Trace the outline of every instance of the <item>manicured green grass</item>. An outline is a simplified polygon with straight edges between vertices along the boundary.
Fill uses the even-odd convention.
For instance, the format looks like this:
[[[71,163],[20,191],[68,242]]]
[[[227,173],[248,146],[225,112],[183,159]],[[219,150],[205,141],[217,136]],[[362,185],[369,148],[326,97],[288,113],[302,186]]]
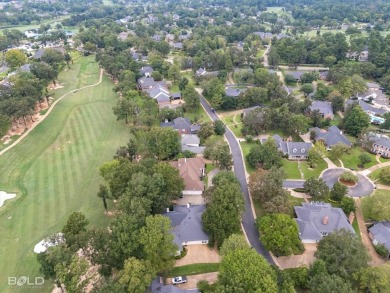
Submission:
[[[256,199],[253,198],[253,204],[255,211],[256,217],[259,218],[265,215],[265,213],[262,207],[260,200]]]
[[[170,92],[172,93],[175,93],[180,92],[178,83],[173,83],[170,88]]]
[[[283,165],[283,169],[286,171],[288,180],[289,179],[301,179],[301,175],[298,166],[298,162],[296,161],[290,161],[287,159],[283,159],[282,161]]]
[[[352,227],[353,227],[356,233],[356,234],[359,238],[360,239],[361,239],[361,235],[360,230],[358,224],[358,222],[355,216],[353,223],[352,222]]]
[[[182,78],[183,77],[186,77],[189,81],[189,85],[195,86],[195,82],[193,76],[193,72],[191,71],[187,71],[189,72],[181,73]]]
[[[233,133],[237,138],[242,138],[243,136],[241,131],[243,127],[243,125],[241,122],[240,124],[230,125],[229,127]]]
[[[369,175],[368,177],[376,183],[384,185],[390,185],[389,183],[387,183],[380,179],[380,175],[381,171],[385,168],[389,168],[390,167],[385,167],[383,168],[381,168],[374,171],[370,174]]]
[[[354,147],[350,150],[349,154],[344,154],[341,158],[345,168],[354,169],[358,169],[358,165],[360,165],[360,162],[359,157],[362,153],[366,153],[370,156],[371,160],[371,162],[365,165],[364,164],[364,169],[375,165],[379,163],[375,160],[375,155],[372,154],[365,151],[360,148],[362,147]]]
[[[302,162],[300,166],[301,166],[302,173],[304,174],[304,179],[307,179],[311,177],[316,177],[316,178],[320,176],[321,172],[327,168],[327,165],[325,161],[323,159],[317,166],[315,169],[311,169],[308,162]]]
[[[390,161],[390,159],[386,159],[382,157],[380,157],[379,160],[381,163],[385,163]]]
[[[210,118],[204,110],[203,107],[200,106],[200,107],[198,110],[189,112],[185,112],[184,116],[191,120],[192,122],[197,123],[211,122],[211,120]]]
[[[0,292],[16,292],[14,288],[8,288],[4,276],[41,276],[33,249],[35,244],[51,233],[60,231],[69,215],[75,211],[82,211],[93,226],[106,226],[110,220],[104,215],[102,203],[96,196],[99,186],[103,181],[99,174],[99,168],[105,161],[110,160],[118,147],[125,144],[128,138],[128,130],[122,122],[117,122],[112,110],[117,98],[112,89],[113,83],[105,77],[100,85],[70,94],[56,105],[51,114],[15,147],[0,157],[0,190],[17,193],[17,198],[9,201],[0,210],[0,275],[4,277],[0,283]],[[58,80],[62,83],[66,81],[65,88],[57,90],[59,96],[65,92],[80,86],[96,83],[99,78],[99,69],[93,55],[86,58],[82,58],[72,66],[71,70],[61,73]],[[48,292],[53,288],[48,280],[45,289],[39,292]],[[109,201],[109,209],[113,210],[113,205]]]
[[[173,268],[168,274],[170,277],[183,276],[194,275],[207,273],[214,272],[218,272],[220,263],[201,263],[199,264],[194,264],[177,267]]]
[[[233,114],[231,115],[224,115],[221,119],[226,125],[230,125],[235,123],[234,118],[235,115]]]
[[[246,156],[249,154],[250,150],[255,144],[256,143],[248,143],[245,141],[241,141],[243,142],[240,142],[241,147],[244,158],[244,160],[247,172],[250,173],[252,173],[257,170],[256,169],[249,165],[246,160]]]
[[[336,126],[338,126],[340,123],[342,119],[340,115],[336,113],[334,116],[334,118],[331,122],[330,124]]]
[[[288,198],[291,209],[291,215],[295,214],[294,213],[294,206],[301,206],[303,201],[304,202],[306,201],[302,198],[292,197],[294,196],[289,195]]]

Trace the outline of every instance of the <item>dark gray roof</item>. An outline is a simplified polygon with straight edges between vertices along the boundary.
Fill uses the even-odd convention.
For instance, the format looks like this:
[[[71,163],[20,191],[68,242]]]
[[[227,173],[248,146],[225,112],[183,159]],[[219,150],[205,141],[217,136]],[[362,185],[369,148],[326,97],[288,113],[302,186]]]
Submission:
[[[370,112],[372,114],[381,116],[387,112],[386,110],[374,107],[371,105],[367,103],[362,100],[357,100],[348,99],[346,103],[349,105],[356,103],[366,112]]]
[[[302,203],[302,206],[295,206],[294,209],[297,216],[296,222],[297,222],[299,227],[300,235],[299,235],[301,240],[321,240],[323,236],[322,233],[328,234],[336,231],[342,229],[355,233],[355,232],[341,208],[333,208],[331,204],[325,203]]]
[[[174,49],[183,49],[183,43],[179,42],[177,42],[173,44]]]
[[[300,80],[302,75],[306,72],[302,71],[288,71],[290,72],[286,72],[286,74],[293,76],[296,80]]]
[[[152,67],[148,66],[144,66],[146,67],[141,67],[141,70],[140,68],[139,73],[142,75],[149,74],[149,75],[153,73],[153,71],[154,71]]]
[[[311,111],[313,111],[317,110],[323,115],[334,115],[332,107],[331,102],[323,101],[319,101],[315,100],[317,101],[313,101],[310,107],[309,107]]]
[[[277,146],[279,150],[283,152],[283,154],[287,154],[290,156],[308,156],[308,152],[312,147],[312,143],[302,142],[289,142],[283,141],[283,139],[277,134],[273,136],[273,137]]]
[[[21,66],[20,69],[21,71],[26,72],[30,72],[30,68],[31,64],[25,64]]]
[[[143,77],[139,79],[138,78],[138,83],[139,85],[142,89],[152,87],[156,85],[156,83],[153,77]]]
[[[206,208],[205,205],[192,205],[188,207],[186,206],[174,206],[174,211],[164,213],[163,215],[169,218],[171,222],[172,231],[175,236],[176,241],[177,241],[181,244],[192,241],[200,241],[209,239],[208,235],[203,231],[202,220],[202,215]]]
[[[200,68],[196,71],[196,75],[199,76],[204,75],[206,73],[206,69],[201,67],[202,68]]]
[[[273,34],[268,32],[254,32],[253,34],[258,36],[262,39],[266,39],[267,38],[271,39],[273,36]]]
[[[171,127],[178,130],[184,130],[189,133],[195,133],[200,130],[200,125],[195,124],[193,126],[188,118],[187,118],[181,117],[176,118],[170,122],[160,123],[160,126],[163,127]]]
[[[377,223],[369,229],[370,232],[373,236],[375,240],[379,243],[384,245],[390,253],[390,222],[381,222]]]
[[[375,137],[374,139],[374,143],[379,146],[384,146],[382,147],[389,148],[390,150],[390,138],[389,138],[385,136],[381,136],[379,137]]]
[[[161,36],[157,34],[153,36],[152,35],[152,39],[155,41],[161,41]]]
[[[184,151],[188,150],[196,154],[201,154],[204,152],[205,148],[206,147],[200,146],[199,147],[200,142],[200,138],[195,134],[183,134],[181,138],[181,150]]]
[[[181,98],[181,93],[177,92],[175,93],[173,93],[171,94],[172,98],[176,99],[177,98]]]
[[[330,148],[335,145],[340,143],[348,146],[352,146],[352,143],[345,137],[340,129],[336,126],[332,126],[328,128],[328,131],[323,131],[317,127],[313,128],[310,128],[309,131],[314,131],[316,134],[315,139],[318,140],[324,140],[326,144],[327,147]]]
[[[225,96],[232,97],[238,97],[243,91],[244,93],[246,89],[242,89],[230,87],[227,87],[225,90]]]

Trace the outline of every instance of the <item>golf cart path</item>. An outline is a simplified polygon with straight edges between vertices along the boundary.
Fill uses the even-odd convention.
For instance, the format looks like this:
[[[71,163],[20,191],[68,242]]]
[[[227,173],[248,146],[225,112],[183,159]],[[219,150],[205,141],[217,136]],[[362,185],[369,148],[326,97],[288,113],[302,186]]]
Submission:
[[[94,87],[98,85],[102,82],[103,74],[103,69],[100,69],[100,73],[99,80],[97,83],[90,85],[85,86],[80,88],[74,89],[64,94],[51,105],[47,112],[43,115],[42,115],[40,120],[39,120],[35,123],[24,133],[15,141],[10,145],[1,151],[0,152],[0,156],[2,155],[14,147],[21,141],[36,127],[42,122],[43,122],[48,115],[49,115],[56,105],[59,102],[69,94],[81,90],[88,88]]]

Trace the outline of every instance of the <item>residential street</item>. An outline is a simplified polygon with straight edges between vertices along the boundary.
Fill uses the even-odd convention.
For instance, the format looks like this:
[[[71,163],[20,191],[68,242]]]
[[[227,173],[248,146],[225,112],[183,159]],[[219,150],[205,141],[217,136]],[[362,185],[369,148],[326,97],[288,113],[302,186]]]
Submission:
[[[251,245],[256,251],[264,256],[270,264],[275,264],[271,256],[259,240],[259,234],[255,225],[255,219],[253,214],[250,200],[245,172],[244,164],[239,145],[235,137],[231,131],[227,127],[225,134],[225,136],[229,144],[231,151],[234,163],[234,170],[235,174],[241,185],[241,189],[244,194],[245,198],[245,209],[244,213],[242,217],[242,224],[248,239]],[[218,116],[214,113],[213,113],[212,109],[205,99],[201,94],[201,88],[196,88],[200,96],[201,104],[212,120],[219,120]]]

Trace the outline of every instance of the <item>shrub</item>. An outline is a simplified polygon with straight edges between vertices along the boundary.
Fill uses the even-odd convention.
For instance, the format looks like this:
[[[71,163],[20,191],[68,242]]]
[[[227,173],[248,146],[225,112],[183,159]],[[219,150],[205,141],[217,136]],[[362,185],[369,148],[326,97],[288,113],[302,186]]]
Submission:
[[[353,183],[357,183],[358,181],[358,177],[351,172],[347,171],[343,173],[342,173],[340,177],[341,180],[347,182]]]
[[[389,252],[386,247],[382,244],[376,244],[378,245],[373,245],[376,252],[381,256],[385,258],[389,255]]]
[[[252,135],[246,135],[245,139],[247,143],[252,143],[254,138],[253,137]]]
[[[383,182],[388,183],[390,183],[390,167],[385,167],[387,168],[383,168],[380,173],[380,178]]]

